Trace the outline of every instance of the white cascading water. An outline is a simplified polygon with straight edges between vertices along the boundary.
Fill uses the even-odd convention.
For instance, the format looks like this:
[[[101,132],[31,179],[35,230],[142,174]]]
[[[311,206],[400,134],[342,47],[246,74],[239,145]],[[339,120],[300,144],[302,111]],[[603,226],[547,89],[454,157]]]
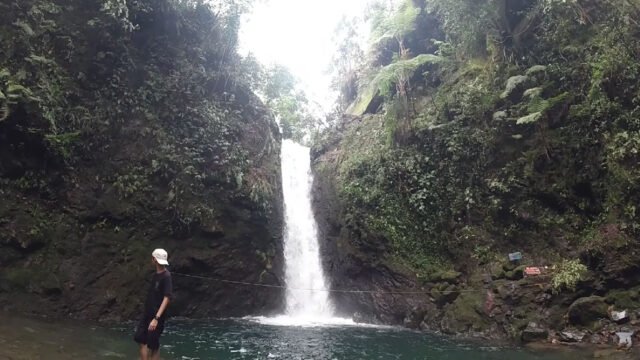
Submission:
[[[310,149],[289,140],[284,140],[282,146],[282,175],[285,211],[284,255],[285,261],[286,299],[286,310],[284,315],[273,317],[253,317],[249,319],[265,324],[284,326],[328,326],[357,325],[350,319],[334,317],[334,310],[328,291],[329,287],[326,281],[321,263],[317,232],[317,225],[312,211],[311,200],[312,175],[310,169]]]
[[[306,318],[312,320],[326,319],[333,317],[333,308],[328,292],[319,290],[328,288],[321,263],[317,232],[317,226],[311,206],[311,197],[312,175],[310,169],[310,156],[309,149],[290,140],[284,140],[282,147],[282,172],[285,214],[284,254],[285,258],[285,272],[287,289],[286,294],[286,315],[295,318]]]

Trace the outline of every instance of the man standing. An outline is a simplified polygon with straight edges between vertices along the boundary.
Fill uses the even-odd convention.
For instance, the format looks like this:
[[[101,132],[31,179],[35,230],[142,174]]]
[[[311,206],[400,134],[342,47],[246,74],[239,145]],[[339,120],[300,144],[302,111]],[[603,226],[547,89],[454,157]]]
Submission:
[[[168,256],[167,252],[163,249],[155,249],[152,253],[152,261],[156,269],[145,301],[144,313],[137,328],[134,339],[140,346],[140,360],[157,360],[160,358],[159,351],[160,344],[159,339],[164,329],[166,314],[166,310],[172,297],[172,283],[171,274],[166,268],[169,264],[167,260]]]

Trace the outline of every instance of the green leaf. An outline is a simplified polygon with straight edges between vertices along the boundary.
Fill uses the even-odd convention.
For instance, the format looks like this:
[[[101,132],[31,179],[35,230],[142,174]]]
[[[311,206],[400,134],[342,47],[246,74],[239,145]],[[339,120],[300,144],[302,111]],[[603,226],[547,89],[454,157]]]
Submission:
[[[516,123],[518,125],[522,125],[534,123],[538,121],[542,118],[542,114],[541,112],[537,112],[531,114],[524,117],[519,118]]]
[[[26,35],[30,36],[34,36],[36,34],[35,33],[28,23],[18,20],[15,23],[14,21],[14,25],[20,28]]]
[[[9,94],[16,93],[30,94],[31,92],[30,90],[23,86],[18,84],[13,83],[9,83],[7,87],[7,91]]]
[[[37,55],[31,55],[28,57],[24,59],[32,63],[34,62],[38,63],[47,64],[55,64],[55,61],[49,59],[45,57]]]

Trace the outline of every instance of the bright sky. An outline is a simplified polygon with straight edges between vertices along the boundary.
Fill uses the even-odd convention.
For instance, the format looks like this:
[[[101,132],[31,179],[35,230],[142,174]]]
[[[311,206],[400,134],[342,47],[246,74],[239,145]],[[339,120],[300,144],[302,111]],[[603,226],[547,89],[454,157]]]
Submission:
[[[301,81],[302,87],[310,99],[321,104],[325,111],[329,110],[335,98],[330,89],[330,77],[326,72],[334,52],[334,45],[332,41],[334,30],[343,16],[351,17],[362,16],[369,0],[266,0],[255,5],[252,13],[246,17],[240,32],[241,53],[245,55],[251,51],[265,66],[276,62],[285,66]]]

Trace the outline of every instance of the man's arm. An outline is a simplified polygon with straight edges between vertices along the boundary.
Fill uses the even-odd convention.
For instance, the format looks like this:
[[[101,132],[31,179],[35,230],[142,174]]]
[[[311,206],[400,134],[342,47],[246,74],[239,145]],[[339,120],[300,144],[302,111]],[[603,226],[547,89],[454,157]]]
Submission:
[[[156,314],[156,318],[160,318],[164,313],[164,312],[169,304],[170,300],[171,299],[167,296],[165,296],[157,313]]]
[[[158,310],[154,319],[150,323],[148,329],[150,331],[154,331],[158,324],[158,320],[164,313],[170,302],[173,295],[172,294],[173,290],[172,289],[172,280],[170,276],[169,276],[164,279],[162,286],[163,286],[163,293],[164,295],[163,300]]]
[[[157,328],[158,320],[162,315],[166,309],[171,299],[167,296],[165,296],[157,312],[155,317],[150,323],[148,329],[149,331],[153,331]]]

